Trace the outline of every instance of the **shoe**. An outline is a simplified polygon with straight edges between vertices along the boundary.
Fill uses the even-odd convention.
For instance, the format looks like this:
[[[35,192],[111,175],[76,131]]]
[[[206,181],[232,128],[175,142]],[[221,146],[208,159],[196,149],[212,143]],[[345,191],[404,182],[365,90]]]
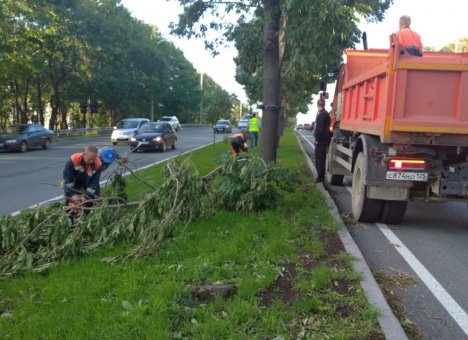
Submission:
[[[316,178],[315,181],[315,183],[321,183],[325,180],[322,178]]]

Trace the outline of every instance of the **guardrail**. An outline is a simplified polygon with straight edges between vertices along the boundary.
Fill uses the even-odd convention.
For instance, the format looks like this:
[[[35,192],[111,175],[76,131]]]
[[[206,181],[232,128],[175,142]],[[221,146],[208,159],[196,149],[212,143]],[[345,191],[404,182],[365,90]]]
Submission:
[[[96,128],[79,128],[75,129],[59,130],[54,130],[54,135],[58,136],[67,135],[82,134],[90,132],[98,132],[111,131],[115,128],[111,127],[100,127]],[[212,127],[212,125],[208,124],[181,124],[181,128],[188,127]]]
[[[187,127],[211,127],[214,125],[210,124],[180,124],[182,128]]]
[[[103,128],[79,128],[75,129],[59,130],[54,130],[54,135],[60,136],[65,135],[82,134],[90,132],[112,131],[114,129],[111,127],[105,127]]]

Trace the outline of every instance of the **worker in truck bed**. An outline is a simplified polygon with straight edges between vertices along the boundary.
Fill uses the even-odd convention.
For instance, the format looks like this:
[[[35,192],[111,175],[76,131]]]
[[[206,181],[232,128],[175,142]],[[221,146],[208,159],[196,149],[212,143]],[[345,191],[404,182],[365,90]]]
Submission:
[[[315,163],[317,169],[318,175],[315,181],[317,183],[324,181],[325,173],[325,169],[326,157],[327,149],[330,143],[332,134],[331,134],[329,129],[331,121],[330,115],[325,109],[325,100],[320,98],[317,102],[318,113],[316,118],[314,134],[315,142]]]
[[[396,35],[399,43],[402,49],[402,54],[404,50],[409,54],[415,56],[421,57],[423,48],[421,40],[419,34],[414,31],[410,28],[411,22],[411,18],[406,15],[402,15],[399,20],[399,30]]]

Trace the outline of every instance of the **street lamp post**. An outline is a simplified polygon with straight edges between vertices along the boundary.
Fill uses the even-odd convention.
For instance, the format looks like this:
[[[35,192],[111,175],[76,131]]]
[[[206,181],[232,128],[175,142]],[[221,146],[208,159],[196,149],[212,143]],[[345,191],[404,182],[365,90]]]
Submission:
[[[239,122],[242,118],[242,110],[243,104],[241,100],[240,103],[240,113]]]
[[[200,104],[200,117],[199,122],[201,126],[203,119],[202,113],[203,115],[203,77],[204,73],[202,72],[201,71],[200,80],[201,95]]]

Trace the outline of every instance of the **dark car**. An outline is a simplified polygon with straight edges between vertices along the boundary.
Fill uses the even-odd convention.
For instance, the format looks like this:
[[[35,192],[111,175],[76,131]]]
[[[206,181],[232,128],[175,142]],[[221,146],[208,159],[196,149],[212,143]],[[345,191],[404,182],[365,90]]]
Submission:
[[[168,147],[176,148],[177,137],[173,128],[170,123],[164,122],[149,122],[142,125],[137,131],[134,136],[130,138],[130,145],[132,149],[143,150],[158,150],[165,152]]]
[[[214,126],[213,125],[214,133],[230,133],[232,132],[232,128],[231,124],[229,120],[218,120]]]
[[[0,134],[0,150],[9,150],[25,152],[30,148],[39,147],[46,149],[49,147],[53,140],[54,135],[53,132],[45,128],[41,125],[33,124],[23,124],[19,125],[13,125]]]

